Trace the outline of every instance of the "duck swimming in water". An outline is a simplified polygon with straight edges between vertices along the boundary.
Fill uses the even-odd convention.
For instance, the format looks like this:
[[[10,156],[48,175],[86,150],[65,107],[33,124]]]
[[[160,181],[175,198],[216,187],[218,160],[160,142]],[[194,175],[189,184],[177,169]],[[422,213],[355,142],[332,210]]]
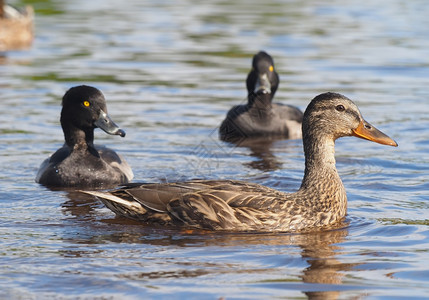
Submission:
[[[296,107],[273,102],[273,98],[277,90],[279,83],[279,77],[274,67],[274,62],[271,56],[262,50],[253,57],[252,68],[248,75],[246,82],[248,93],[248,104],[234,106],[227,114],[219,129],[220,140],[234,142],[242,140],[243,138],[266,137],[273,137],[293,139],[299,139],[302,137],[301,128],[303,113]]]
[[[308,106],[304,114],[302,126],[305,161],[305,171],[301,186],[297,192],[286,193],[258,184],[232,180],[198,180],[185,182],[152,184],[138,183],[130,184],[108,192],[89,191],[85,192],[101,199],[105,205],[118,215],[147,223],[154,223],[210,230],[245,231],[270,231],[293,232],[318,229],[337,223],[346,215],[347,205],[347,195],[335,165],[335,139],[346,136],[354,136],[386,145],[397,146],[396,142],[364,120],[357,106],[345,96],[335,93],[324,93],[314,98]]]
[[[107,133],[113,135],[125,136],[125,132],[117,126],[107,114],[107,109],[105,99],[101,91],[93,87],[84,85],[71,88],[63,96],[60,122],[64,133],[65,144],[50,157],[44,161],[40,167],[36,177],[36,182],[53,187],[95,187],[110,186],[129,182],[133,177],[133,173],[127,162],[113,150],[103,146],[94,145],[94,129],[98,127]]]

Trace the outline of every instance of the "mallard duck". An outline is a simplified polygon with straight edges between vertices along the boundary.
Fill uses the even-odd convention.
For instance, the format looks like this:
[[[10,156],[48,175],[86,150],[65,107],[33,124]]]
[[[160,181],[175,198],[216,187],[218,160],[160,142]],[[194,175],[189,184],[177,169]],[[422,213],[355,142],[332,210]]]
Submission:
[[[396,142],[364,120],[357,106],[345,96],[335,93],[324,93],[314,98],[305,111],[302,125],[305,160],[305,172],[300,189],[293,193],[286,193],[258,184],[232,180],[198,180],[185,182],[152,184],[136,183],[107,192],[93,191],[84,192],[100,198],[105,205],[118,215],[148,223],[158,223],[210,230],[245,231],[272,231],[291,232],[316,229],[335,224],[346,215],[347,201],[346,192],[335,166],[334,147],[336,139],[345,136],[354,136],[386,145],[397,146]]]
[[[19,10],[11,6],[5,4],[3,0],[0,0],[0,51],[4,51],[29,47],[33,40],[33,26],[34,12],[31,6],[27,6],[23,9]]]
[[[113,135],[125,136],[125,132],[117,126],[107,114],[107,109],[104,95],[94,87],[82,85],[73,87],[66,92],[62,100],[62,108],[60,120],[66,143],[50,157],[44,161],[40,167],[35,181],[47,186],[58,187],[110,186],[129,182],[133,177],[133,172],[126,161],[114,151],[106,147],[93,144],[95,128],[99,127],[107,133]]]
[[[248,93],[248,104],[234,106],[227,114],[219,129],[220,140],[237,142],[244,138],[261,137],[277,137],[293,139],[298,139],[302,137],[301,128],[303,113],[296,107],[272,102],[279,84],[279,77],[274,67],[274,62],[271,56],[262,50],[253,57],[252,68],[248,75],[246,82]]]

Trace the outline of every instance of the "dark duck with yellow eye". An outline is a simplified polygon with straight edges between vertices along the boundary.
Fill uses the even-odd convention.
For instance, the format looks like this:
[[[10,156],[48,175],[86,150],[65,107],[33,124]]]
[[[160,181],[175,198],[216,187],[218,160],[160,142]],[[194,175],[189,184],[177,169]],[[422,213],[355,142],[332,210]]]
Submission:
[[[199,180],[175,183],[145,184],[138,183],[126,185],[121,188],[107,192],[88,191],[84,193],[95,195],[104,202],[106,206],[118,215],[144,222],[171,225],[177,225],[199,229],[237,231],[271,231],[292,232],[313,230],[327,228],[337,223],[346,215],[347,205],[347,197],[346,192],[335,166],[335,139],[346,136],[354,136],[386,145],[397,146],[396,142],[364,120],[357,106],[349,99],[342,95],[334,93],[324,93],[314,98],[308,106],[304,114],[302,127],[305,158],[305,171],[301,186],[297,192],[285,193],[258,184],[232,180]]]
[[[277,90],[279,83],[279,77],[274,67],[274,62],[271,56],[265,52],[262,51],[253,56],[252,69],[248,75],[246,83],[248,92],[248,104],[234,106],[227,114],[226,118],[222,123],[219,130],[221,140],[234,142],[242,140],[243,138],[264,137],[272,137],[294,139],[298,139],[302,137],[301,128],[303,113],[296,107],[273,102],[273,98]]]
[[[64,133],[65,143],[62,148],[58,149],[52,156],[44,161],[40,167],[36,177],[36,182],[53,187],[95,187],[110,186],[129,182],[133,177],[133,173],[127,162],[113,150],[103,146],[94,145],[94,129],[98,127],[107,133],[113,135],[125,136],[125,132],[116,125],[108,115],[104,96],[99,90],[93,87],[83,85],[70,88],[63,97],[60,122]]]

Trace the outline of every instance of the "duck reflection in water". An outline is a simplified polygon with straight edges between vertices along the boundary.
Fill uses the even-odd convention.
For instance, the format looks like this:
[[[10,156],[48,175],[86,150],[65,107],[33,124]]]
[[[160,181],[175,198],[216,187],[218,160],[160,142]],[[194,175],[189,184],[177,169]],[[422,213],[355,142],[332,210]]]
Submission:
[[[237,144],[230,144],[236,147],[241,147],[246,148],[250,150],[249,156],[253,158],[252,161],[243,164],[253,169],[260,170],[258,171],[268,172],[282,169],[284,162],[276,156],[276,149],[280,149],[278,151],[282,153],[302,153],[302,147],[301,142],[294,141],[290,141],[273,137],[267,138],[253,138],[243,139]]]
[[[357,265],[341,261],[342,250],[341,246],[348,234],[348,220],[344,220],[326,231],[313,233],[295,234],[242,234],[196,230],[180,230],[157,226],[139,227],[139,223],[122,217],[116,217],[112,219],[101,219],[93,214],[98,206],[93,199],[83,198],[74,191],[67,194],[70,200],[63,204],[66,212],[73,215],[82,224],[79,234],[64,237],[71,243],[74,239],[76,244],[99,245],[94,250],[99,255],[104,252],[103,245],[112,243],[149,245],[151,249],[155,247],[178,247],[184,256],[177,256],[168,268],[148,268],[148,261],[156,262],[145,246],[141,247],[141,257],[134,253],[133,269],[122,270],[119,264],[114,277],[126,280],[143,281],[156,286],[159,280],[195,278],[218,275],[233,278],[245,273],[250,278],[257,278],[249,283],[239,284],[285,291],[283,295],[287,295],[292,291],[301,291],[310,299],[337,299],[347,287],[341,287],[345,273]],[[242,263],[239,258],[234,262],[225,263],[224,259],[211,258],[209,263],[206,256],[195,256],[189,261],[186,248],[193,252],[196,246],[209,249],[219,248],[224,249],[226,253],[238,253],[244,246],[248,251],[260,251],[266,246],[274,250],[264,251],[276,255],[275,267],[261,268],[252,263]],[[92,255],[88,247],[74,248],[67,247],[59,252],[63,257],[83,257]],[[268,262],[273,257],[264,255],[259,258]],[[264,281],[256,279],[264,273]],[[300,260],[302,267],[297,267],[296,260]],[[255,246],[258,250],[252,250]]]
[[[65,215],[70,216],[75,219],[82,221],[96,221],[99,217],[99,213],[96,209],[101,209],[103,206],[101,202],[96,200],[92,197],[88,197],[88,195],[84,194],[72,189],[66,189],[62,188],[61,190],[66,192],[65,196],[69,199],[62,204],[63,212]],[[50,188],[54,191],[56,189]]]

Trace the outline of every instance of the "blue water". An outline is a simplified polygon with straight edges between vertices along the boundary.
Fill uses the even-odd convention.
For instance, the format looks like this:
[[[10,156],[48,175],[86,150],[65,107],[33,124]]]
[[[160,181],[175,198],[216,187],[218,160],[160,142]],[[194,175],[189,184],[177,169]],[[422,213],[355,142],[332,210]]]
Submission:
[[[361,1],[206,1],[199,3],[190,0],[174,1],[11,1],[12,5],[31,3],[36,9],[35,42],[29,50],[4,52],[0,58],[0,91],[0,299],[58,299],[223,298],[351,299],[425,299],[429,293],[429,116],[429,38],[429,6],[425,1],[383,0],[368,4]],[[299,187],[304,167],[301,140],[285,140],[254,147],[234,147],[218,140],[216,130],[230,106],[246,101],[245,81],[253,54],[262,49],[268,51],[274,58],[281,81],[276,100],[304,108],[315,95],[329,90],[341,93],[356,101],[365,119],[398,141],[399,148],[388,147],[353,138],[338,139],[336,147],[337,167],[348,194],[348,215],[343,229],[307,234],[251,234],[197,233],[147,226],[118,218],[95,199],[70,191],[52,191],[34,183],[39,164],[64,143],[59,118],[61,96],[70,86],[85,83],[101,89],[106,97],[110,115],[128,133],[124,139],[96,131],[97,142],[109,146],[125,156],[133,168],[136,181],[155,182],[184,180],[193,178],[240,179],[259,183],[284,191],[294,191]]]

